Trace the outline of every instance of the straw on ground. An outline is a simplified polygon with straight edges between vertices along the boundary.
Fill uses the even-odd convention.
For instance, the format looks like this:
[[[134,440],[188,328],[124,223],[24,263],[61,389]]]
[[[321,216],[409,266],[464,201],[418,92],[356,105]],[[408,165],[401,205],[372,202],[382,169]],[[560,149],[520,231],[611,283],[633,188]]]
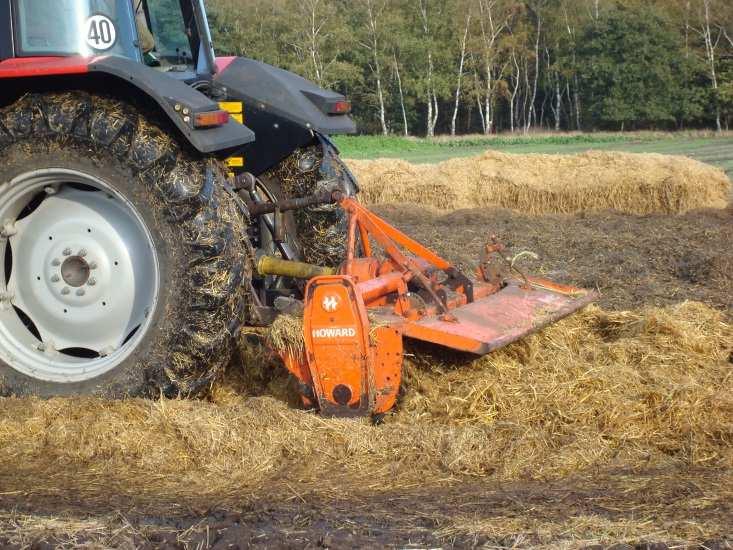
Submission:
[[[450,210],[491,206],[505,207],[532,214],[555,213],[571,213],[612,209],[631,214],[667,213],[676,214],[699,208],[726,208],[731,190],[731,182],[721,169],[685,157],[611,152],[588,152],[576,155],[513,155],[489,151],[480,156],[464,159],[452,159],[436,165],[416,165],[400,160],[347,161],[360,183],[363,201],[371,204],[408,203]]]

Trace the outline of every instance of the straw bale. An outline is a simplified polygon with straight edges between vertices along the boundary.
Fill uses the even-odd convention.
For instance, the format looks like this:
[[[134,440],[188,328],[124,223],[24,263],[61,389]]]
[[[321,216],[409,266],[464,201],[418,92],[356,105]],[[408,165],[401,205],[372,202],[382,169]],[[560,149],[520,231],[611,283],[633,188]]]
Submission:
[[[517,155],[489,151],[477,157],[452,159],[436,165],[416,165],[400,160],[385,159],[366,161],[350,160],[348,164],[360,183],[363,200],[369,204],[408,203],[443,209],[457,209],[496,206],[533,214],[558,213],[571,213],[612,209],[630,214],[682,213],[699,208],[726,208],[731,192],[731,182],[722,170],[686,157],[649,154],[592,151],[575,155]]]
[[[76,498],[109,498],[110,491],[131,499],[154,498],[160,505],[183,497],[241,502],[242,495],[289,493],[288,482],[317,493],[339,492],[346,482],[365,491],[391,490],[468,476],[501,480],[524,479],[555,479],[600,467],[650,468],[671,466],[730,467],[733,463],[733,376],[730,359],[733,331],[720,313],[699,303],[685,303],[674,307],[633,312],[609,312],[593,307],[525,341],[468,364],[449,355],[418,355],[407,367],[405,393],[397,413],[377,428],[365,420],[331,420],[297,409],[277,398],[247,396],[256,394],[251,384],[240,396],[232,387],[219,402],[171,400],[110,402],[92,398],[39,400],[9,398],[0,400],[0,484],[4,491],[61,491],[73,485]]]

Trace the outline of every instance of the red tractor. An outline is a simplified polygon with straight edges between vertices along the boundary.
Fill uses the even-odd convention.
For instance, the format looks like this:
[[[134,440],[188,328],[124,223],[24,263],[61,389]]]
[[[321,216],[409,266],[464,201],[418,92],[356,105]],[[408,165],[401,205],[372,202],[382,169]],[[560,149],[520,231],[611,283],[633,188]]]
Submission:
[[[355,131],[346,99],[293,74],[247,58],[216,58],[202,0],[0,0],[0,266],[0,395],[36,394],[44,396],[92,393],[105,396],[193,394],[208,386],[229,360],[233,334],[242,322],[266,322],[268,301],[298,292],[292,280],[275,276],[252,279],[254,249],[287,259],[337,263],[345,242],[344,212],[336,205],[318,204],[292,212],[249,217],[227,179],[231,172],[252,174],[246,197],[253,201],[271,201],[337,190],[352,196],[357,187],[326,135]]]
[[[247,58],[215,58],[202,0],[0,0],[0,335],[0,395],[96,395],[105,397],[194,395],[208,388],[230,359],[233,339],[242,323],[268,325],[279,315],[300,312],[303,318],[298,343],[280,350],[285,365],[299,381],[304,404],[338,416],[386,413],[395,403],[400,384],[404,336],[476,354],[488,353],[565,316],[593,300],[595,294],[524,276],[503,255],[501,244],[491,242],[473,279],[356,203],[357,185],[327,135],[354,132],[348,100],[293,74]]]

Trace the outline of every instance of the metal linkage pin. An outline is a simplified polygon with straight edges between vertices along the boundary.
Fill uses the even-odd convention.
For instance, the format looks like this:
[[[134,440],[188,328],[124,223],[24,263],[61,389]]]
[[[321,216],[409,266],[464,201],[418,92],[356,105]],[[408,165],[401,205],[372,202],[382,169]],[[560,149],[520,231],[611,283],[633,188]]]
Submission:
[[[10,221],[8,221],[3,224],[2,231],[0,231],[0,235],[4,238],[8,238],[17,234],[17,229],[14,223]]]

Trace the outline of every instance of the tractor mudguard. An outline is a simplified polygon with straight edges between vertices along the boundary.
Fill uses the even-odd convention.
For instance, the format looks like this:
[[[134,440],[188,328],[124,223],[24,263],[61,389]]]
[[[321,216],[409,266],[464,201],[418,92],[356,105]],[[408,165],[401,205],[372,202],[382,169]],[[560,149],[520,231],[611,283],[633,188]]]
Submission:
[[[226,87],[229,95],[245,102],[245,112],[248,116],[250,109],[265,111],[287,120],[295,122],[305,128],[324,134],[346,134],[355,133],[356,126],[353,120],[345,114],[328,114],[331,106],[347,101],[345,97],[335,92],[323,89],[311,82],[295,74],[273,66],[247,58],[217,58],[218,72],[215,77],[216,82]]]
[[[219,110],[218,104],[203,94],[184,83],[139,63],[120,57],[110,57],[95,58],[89,65],[89,72],[105,73],[127,81],[155,101],[195,148],[202,153],[209,153],[229,151],[243,146],[255,140],[255,133],[249,128],[231,119],[222,126],[204,129],[195,129],[190,122],[185,121],[186,116],[191,120],[196,113]],[[188,115],[184,114],[185,108],[189,111]],[[176,111],[177,105],[182,107]]]
[[[215,82],[225,88],[228,101],[242,102],[244,123],[256,133],[257,140],[243,148],[241,152],[246,159],[247,171],[259,176],[291,155],[296,150],[313,143],[314,133],[318,135],[353,133],[357,129],[352,119],[344,114],[327,114],[334,106],[348,103],[342,95],[322,89],[305,79],[292,73],[247,58],[218,58]]]
[[[360,188],[355,177],[340,156],[340,152],[337,147],[328,136],[317,134],[317,138],[324,154],[320,169],[320,177],[321,181],[329,183],[328,190],[339,190],[348,196],[355,196],[360,192]]]
[[[13,58],[0,61],[0,82],[7,90],[12,85],[25,91],[32,90],[34,82],[44,79],[61,77],[66,79],[67,88],[84,88],[86,84],[98,85],[101,81],[107,89],[119,91],[127,95],[137,92],[156,103],[194,148],[203,153],[216,153],[223,157],[255,140],[255,134],[251,129],[231,119],[225,125],[208,128],[194,128],[192,122],[196,114],[219,110],[218,104],[183,82],[132,60],[115,56],[90,58],[77,56],[67,57],[41,57]]]

